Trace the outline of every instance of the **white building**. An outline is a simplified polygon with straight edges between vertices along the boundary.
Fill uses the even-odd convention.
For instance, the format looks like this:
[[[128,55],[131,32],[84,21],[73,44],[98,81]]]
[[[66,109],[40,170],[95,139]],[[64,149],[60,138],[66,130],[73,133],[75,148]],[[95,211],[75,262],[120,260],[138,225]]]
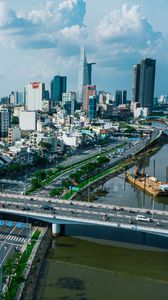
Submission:
[[[70,133],[64,133],[61,138],[64,144],[72,147],[76,147],[80,145],[78,144],[81,144],[82,136],[83,135],[77,132],[72,132],[74,133],[68,132]]]
[[[42,102],[44,98],[45,91],[45,87],[44,83],[36,82],[31,82],[33,83],[28,83],[25,88],[25,105],[27,110],[32,111],[38,111],[38,110],[42,111],[43,107],[43,103]]]
[[[35,131],[37,128],[37,113],[34,111],[22,111],[24,112],[20,112],[19,117],[19,125],[22,131],[23,130],[30,130]]]
[[[134,118],[136,119],[140,117],[147,117],[149,115],[150,111],[148,107],[142,107],[144,108],[140,107],[138,109],[137,107],[134,111]]]

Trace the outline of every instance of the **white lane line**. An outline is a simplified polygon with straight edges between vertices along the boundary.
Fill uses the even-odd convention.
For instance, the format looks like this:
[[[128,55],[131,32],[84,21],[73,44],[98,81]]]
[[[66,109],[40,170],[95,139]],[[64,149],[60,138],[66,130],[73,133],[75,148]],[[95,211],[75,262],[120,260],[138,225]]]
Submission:
[[[13,244],[12,244],[6,254],[1,262],[1,264],[2,266],[6,258],[9,254],[10,251],[13,246]]]

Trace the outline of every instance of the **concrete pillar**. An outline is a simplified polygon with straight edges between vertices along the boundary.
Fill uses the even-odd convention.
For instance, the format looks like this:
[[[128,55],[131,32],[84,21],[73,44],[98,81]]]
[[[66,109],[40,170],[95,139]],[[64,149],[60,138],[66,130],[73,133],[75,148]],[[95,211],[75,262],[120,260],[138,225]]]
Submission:
[[[54,236],[58,236],[60,233],[61,229],[61,225],[59,224],[52,224],[52,235]]]

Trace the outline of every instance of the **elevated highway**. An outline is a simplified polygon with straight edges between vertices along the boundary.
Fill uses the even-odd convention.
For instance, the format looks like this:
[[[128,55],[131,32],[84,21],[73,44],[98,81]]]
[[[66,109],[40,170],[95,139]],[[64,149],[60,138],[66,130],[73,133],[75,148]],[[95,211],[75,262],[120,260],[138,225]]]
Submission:
[[[154,234],[167,235],[168,233],[168,211],[149,210],[137,208],[123,207],[111,205],[95,204],[97,203],[91,204],[86,202],[70,201],[65,201],[52,198],[34,197],[19,195],[14,195],[2,193],[0,195],[0,212],[2,213],[26,217],[44,221],[52,224],[53,234],[59,233],[61,224],[70,224],[97,225],[121,228],[125,229],[136,230],[144,232],[149,232]],[[145,221],[137,220],[137,215],[142,215]]]

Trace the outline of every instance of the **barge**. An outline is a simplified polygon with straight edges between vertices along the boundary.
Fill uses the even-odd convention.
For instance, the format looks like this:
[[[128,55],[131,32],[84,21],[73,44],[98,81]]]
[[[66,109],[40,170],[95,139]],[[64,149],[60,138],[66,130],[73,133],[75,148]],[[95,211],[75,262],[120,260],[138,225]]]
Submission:
[[[155,177],[151,177],[147,174],[138,172],[138,174],[136,173],[132,175],[131,176],[130,172],[126,172],[126,181],[130,183],[134,186],[154,196],[168,196],[168,182],[164,182],[160,181]]]

